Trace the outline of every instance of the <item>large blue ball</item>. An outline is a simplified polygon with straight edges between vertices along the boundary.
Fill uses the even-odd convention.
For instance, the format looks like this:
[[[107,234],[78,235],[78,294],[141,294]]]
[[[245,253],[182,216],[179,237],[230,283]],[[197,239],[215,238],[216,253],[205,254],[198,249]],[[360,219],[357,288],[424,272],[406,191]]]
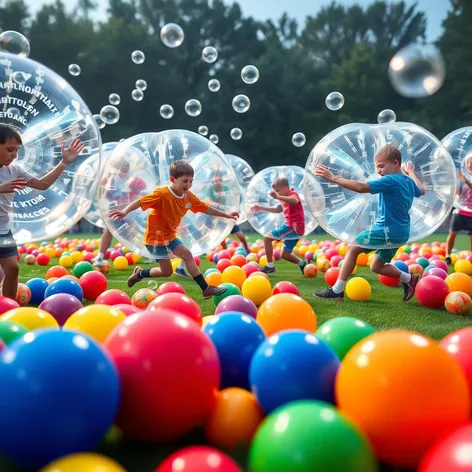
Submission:
[[[300,330],[286,330],[272,336],[261,344],[254,355],[250,366],[249,377],[252,390],[264,411],[268,413],[289,402],[299,400],[318,400],[335,404],[334,383],[340,363],[336,354],[326,343],[310,333]]]
[[[407,273],[409,273],[408,265],[404,262],[399,260],[397,260],[393,262],[393,266],[394,265],[401,271]]]
[[[113,423],[117,411],[119,399],[119,380],[117,371],[112,360],[99,344],[87,337],[76,332],[45,330],[39,330],[27,334],[4,349],[0,355],[0,407],[2,411],[2,426],[0,430],[0,453],[21,466],[36,470],[55,459],[71,453],[94,450]]]
[[[38,305],[44,300],[45,296],[45,292],[49,285],[46,279],[40,278],[34,278],[27,281],[26,284],[30,290],[32,295],[29,303],[32,305]]]
[[[244,313],[236,312],[226,312],[211,320],[203,329],[205,333],[209,336],[216,348],[221,365],[221,379],[220,388],[223,389],[229,387],[238,387],[249,389],[249,368],[253,355],[259,346],[265,339],[265,334],[259,324],[250,316]]]
[[[53,295],[60,293],[66,293],[72,295],[80,301],[84,300],[83,299],[83,290],[79,283],[74,280],[62,278],[55,281],[49,285],[45,292],[45,299]]]

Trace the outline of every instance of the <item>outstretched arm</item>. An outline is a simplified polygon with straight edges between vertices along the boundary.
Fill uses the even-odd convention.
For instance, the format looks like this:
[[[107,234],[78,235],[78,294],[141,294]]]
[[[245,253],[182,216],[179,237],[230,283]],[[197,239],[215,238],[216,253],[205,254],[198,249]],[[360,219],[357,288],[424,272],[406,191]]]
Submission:
[[[123,219],[128,214],[131,212],[136,210],[141,207],[140,200],[138,199],[132,202],[126,206],[123,210],[114,210],[110,211],[109,216],[112,220],[116,220]]]
[[[370,186],[366,183],[343,178],[338,176],[334,176],[325,166],[319,165],[315,168],[315,175],[349,190],[359,193],[371,193]]]
[[[282,206],[272,207],[266,207],[258,205],[254,205],[249,209],[253,212],[261,211],[273,213],[279,213],[283,212],[283,210]]]
[[[405,168],[405,173],[413,180],[420,190],[421,194],[421,195],[425,195],[425,190],[423,185],[419,179],[416,175],[414,171],[414,164],[410,161],[406,163]]]
[[[226,213],[212,207],[208,207],[208,208],[204,213],[211,216],[221,217],[226,218],[233,219],[237,220],[239,217],[239,212],[235,211]]]

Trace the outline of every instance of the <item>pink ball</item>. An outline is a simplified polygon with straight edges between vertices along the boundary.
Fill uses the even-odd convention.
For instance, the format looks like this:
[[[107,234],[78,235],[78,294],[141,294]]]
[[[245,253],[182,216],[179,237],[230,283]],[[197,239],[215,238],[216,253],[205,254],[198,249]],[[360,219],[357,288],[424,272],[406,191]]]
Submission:
[[[312,251],[308,251],[307,253],[306,251],[304,258],[308,261],[312,261],[314,256],[314,252]]]
[[[330,259],[331,267],[338,267],[339,263],[343,260],[343,257],[338,255],[337,255],[335,256],[334,256]]]
[[[258,271],[259,270],[257,265],[256,264],[251,262],[252,263],[248,263],[242,266],[242,268],[245,272],[247,277],[249,277],[250,274]]]
[[[423,278],[426,277],[431,276],[435,276],[439,277],[444,280],[447,278],[448,274],[448,273],[441,268],[437,267],[434,268],[424,272],[423,274]]]
[[[446,262],[438,258],[439,259],[430,260],[430,265],[433,266],[437,267],[441,269],[446,272],[447,275],[448,271],[448,266]]]
[[[194,261],[197,266],[200,266],[200,263],[201,261],[199,256],[194,256]]]
[[[113,306],[113,307],[117,309],[127,316],[137,313],[141,311],[140,309],[132,305],[124,304],[118,304]]]
[[[273,256],[274,260],[280,260],[281,256],[281,254],[280,250],[276,249],[273,252]]]
[[[113,250],[110,255],[111,260],[114,261],[117,257],[122,256],[122,252],[117,250]]]
[[[186,294],[185,289],[179,284],[175,282],[166,282],[161,285],[160,285],[156,291],[156,292],[158,296],[163,295],[169,293],[177,293]]]

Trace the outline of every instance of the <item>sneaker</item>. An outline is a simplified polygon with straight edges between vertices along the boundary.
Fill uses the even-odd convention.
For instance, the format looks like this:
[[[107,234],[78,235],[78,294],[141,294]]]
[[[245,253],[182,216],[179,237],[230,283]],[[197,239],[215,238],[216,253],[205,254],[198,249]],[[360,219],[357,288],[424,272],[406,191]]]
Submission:
[[[314,296],[318,298],[322,298],[336,300],[343,300],[344,296],[344,292],[339,293],[335,293],[332,289],[331,287],[328,287],[323,290],[319,292],[314,292]]]
[[[150,264],[155,263],[155,259],[151,258],[146,258],[148,259],[145,259],[144,263],[146,264]]]
[[[132,287],[141,280],[140,274],[142,270],[142,268],[138,266],[136,266],[132,274],[128,279],[127,283],[128,287]]]
[[[301,271],[302,275],[304,275],[304,270],[305,268],[308,264],[308,262],[303,262],[305,263],[301,266],[299,266]]]
[[[445,259],[446,264],[450,265],[452,264],[452,260],[450,256],[447,256]]]
[[[95,257],[97,258],[92,259],[92,262],[93,266],[98,267],[104,266],[103,265],[103,259],[101,258]]]
[[[180,267],[180,266],[176,268],[174,272],[175,274],[181,276],[181,277],[190,278],[190,276],[186,271],[184,267]]]
[[[276,271],[275,267],[271,267],[265,266],[264,268],[260,269],[260,272],[267,274],[273,273],[277,272]]]
[[[205,289],[202,292],[204,299],[207,299],[212,297],[221,295],[226,292],[227,288],[225,287],[218,287],[210,285]]]
[[[417,274],[413,274],[409,283],[403,283],[404,288],[404,292],[403,301],[406,302],[408,301],[414,296],[415,292],[416,286],[420,278],[421,277]]]

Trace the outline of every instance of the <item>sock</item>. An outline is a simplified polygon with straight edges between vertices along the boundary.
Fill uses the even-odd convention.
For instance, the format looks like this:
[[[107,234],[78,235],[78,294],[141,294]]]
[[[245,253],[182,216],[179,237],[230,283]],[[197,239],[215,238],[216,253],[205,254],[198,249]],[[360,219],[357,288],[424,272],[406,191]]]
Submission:
[[[267,262],[266,267],[270,268],[274,268],[275,266],[274,262]]]
[[[141,279],[145,278],[149,278],[152,276],[150,275],[151,269],[149,268],[145,268],[147,269],[142,269],[138,276]]]
[[[192,278],[195,280],[195,281],[200,287],[203,292],[209,286],[207,282],[205,280],[202,274],[200,274]]]
[[[399,276],[401,282],[404,283],[408,284],[411,280],[411,274],[401,271],[400,276],[400,278]]]
[[[339,277],[335,284],[332,288],[333,292],[337,294],[342,293],[346,284],[346,281],[342,280],[340,280]]]
[[[98,259],[103,260],[104,256],[104,253],[100,252],[99,251],[96,257]]]
[[[302,267],[307,264],[306,263],[303,259],[302,259],[300,259],[298,260],[298,264],[301,268]]]

